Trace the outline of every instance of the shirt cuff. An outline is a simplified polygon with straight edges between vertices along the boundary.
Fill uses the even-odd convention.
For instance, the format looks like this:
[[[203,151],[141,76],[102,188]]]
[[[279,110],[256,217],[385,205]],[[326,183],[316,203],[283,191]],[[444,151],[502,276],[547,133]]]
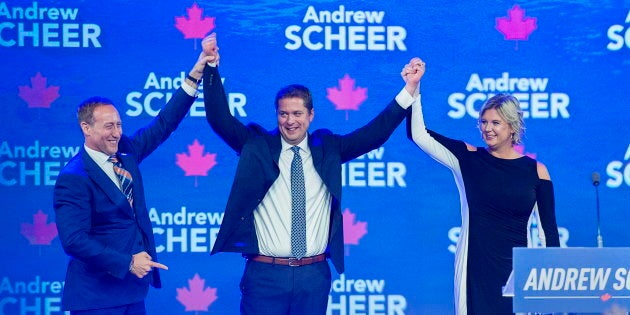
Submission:
[[[420,98],[419,97],[419,89],[416,89],[416,91],[414,91],[414,95],[410,95],[404,87],[398,94],[395,99],[398,104],[404,109],[408,109],[413,103],[415,101]]]
[[[184,91],[190,96],[195,97],[197,97],[199,93],[197,89],[191,86],[188,83],[184,82],[183,81],[181,86]]]

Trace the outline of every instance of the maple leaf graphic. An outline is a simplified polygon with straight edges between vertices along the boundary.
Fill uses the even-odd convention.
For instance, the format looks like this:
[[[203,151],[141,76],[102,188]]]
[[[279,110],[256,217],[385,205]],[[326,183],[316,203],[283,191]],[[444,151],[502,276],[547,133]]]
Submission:
[[[191,154],[183,153],[176,153],[176,165],[183,169],[185,172],[185,176],[203,176],[207,176],[209,170],[213,168],[217,164],[216,160],[216,154],[203,153],[205,146],[200,144],[196,138],[192,144],[188,146],[188,152]],[[195,187],[197,187],[197,177],[195,179]]]
[[[525,155],[533,159],[536,159],[537,154],[535,153],[523,153],[525,152],[525,148],[524,145],[517,145],[514,147],[517,152],[521,154]]]
[[[181,304],[185,306],[185,312],[196,311],[208,311],[209,306],[217,299],[216,293],[217,289],[215,288],[205,287],[205,280],[201,278],[196,272],[192,279],[188,280],[189,289],[185,287],[180,288],[176,288],[177,294],[176,298]]]
[[[204,10],[199,7],[195,2],[191,7],[186,9],[187,11],[188,17],[182,16],[175,17],[175,27],[184,34],[184,39],[202,39],[215,28],[215,17],[202,17]],[[196,48],[196,40],[195,42],[195,50]]]
[[[38,210],[38,212],[33,215],[33,224],[27,223],[21,223],[21,233],[24,237],[28,239],[31,245],[50,245],[52,241],[58,234],[56,223],[47,223],[48,215],[42,212],[42,210]]]
[[[525,10],[522,10],[519,5],[515,5],[508,11],[508,17],[504,17],[496,18],[496,23],[495,28],[504,35],[505,40],[516,40],[516,50],[518,50],[518,40],[528,40],[529,35],[535,30],[537,29],[537,18],[525,17]]]
[[[343,229],[344,243],[346,246],[346,256],[350,255],[349,254],[349,245],[358,245],[360,240],[367,232],[367,222],[355,221],[356,217],[356,214],[352,213],[347,207],[342,214],[343,218]]]
[[[348,120],[348,110],[359,110],[359,106],[367,99],[367,88],[357,87],[355,89],[355,80],[351,78],[348,74],[345,74],[343,78],[339,80],[339,88],[335,87],[327,88],[327,97],[335,106],[337,110],[346,110],[346,120]]]
[[[59,86],[52,86],[46,87],[47,83],[47,78],[42,76],[40,72],[37,72],[35,76],[31,78],[31,86],[18,86],[19,93],[18,96],[28,103],[28,108],[50,108],[52,102],[54,102],[59,96]]]

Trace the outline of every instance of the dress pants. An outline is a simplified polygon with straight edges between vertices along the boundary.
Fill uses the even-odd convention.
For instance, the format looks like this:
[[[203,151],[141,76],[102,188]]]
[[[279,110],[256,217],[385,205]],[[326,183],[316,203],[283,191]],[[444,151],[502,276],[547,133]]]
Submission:
[[[74,311],[69,312],[72,315],[146,315],[145,305],[144,301],[134,303],[110,308],[88,310]]]
[[[248,260],[240,284],[240,288],[242,295],[240,308],[243,315],[325,315],[326,311],[331,284],[331,272],[327,260],[307,265],[297,267],[272,264]]]

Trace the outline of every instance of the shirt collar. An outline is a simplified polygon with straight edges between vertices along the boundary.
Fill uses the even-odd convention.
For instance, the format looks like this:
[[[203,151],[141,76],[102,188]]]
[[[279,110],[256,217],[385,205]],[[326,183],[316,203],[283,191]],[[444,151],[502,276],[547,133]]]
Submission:
[[[308,137],[309,137],[308,133],[307,133],[304,139],[298,144],[296,145],[302,150],[307,153],[309,153],[310,152],[308,144]],[[289,150],[291,150],[291,148],[295,145],[292,145],[287,142],[281,137],[282,148],[282,152]]]
[[[109,156],[102,152],[94,150],[88,147],[84,144],[84,147],[89,156],[94,160],[97,164],[102,165],[108,162]]]

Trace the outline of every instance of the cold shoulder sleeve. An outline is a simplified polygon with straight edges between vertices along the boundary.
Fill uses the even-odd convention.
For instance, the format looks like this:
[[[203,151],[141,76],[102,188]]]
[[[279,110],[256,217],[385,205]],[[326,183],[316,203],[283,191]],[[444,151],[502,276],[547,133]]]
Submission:
[[[539,232],[539,237],[543,240],[547,247],[559,247],[559,237],[555,213],[555,200],[553,187],[553,183],[549,180],[539,179],[539,183],[536,187],[536,197],[540,221],[538,222]]]

